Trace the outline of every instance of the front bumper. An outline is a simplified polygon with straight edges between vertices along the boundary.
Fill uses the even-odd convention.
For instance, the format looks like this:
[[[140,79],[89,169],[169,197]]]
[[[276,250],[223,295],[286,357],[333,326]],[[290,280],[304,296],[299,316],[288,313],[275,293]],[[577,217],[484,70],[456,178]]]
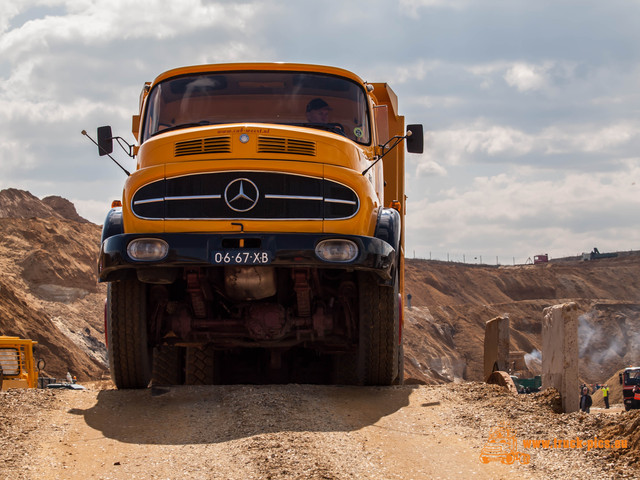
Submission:
[[[329,234],[281,234],[277,233],[267,234],[160,233],[156,234],[118,234],[105,239],[102,244],[99,257],[99,282],[117,281],[138,269],[224,266],[213,262],[213,252],[219,252],[239,243],[242,238],[243,243],[255,247],[246,249],[249,254],[253,251],[268,252],[270,259],[269,266],[289,268],[299,267],[332,268],[373,271],[386,281],[390,279],[396,255],[394,248],[384,241],[375,237]],[[321,241],[328,239],[344,239],[353,241],[359,248],[358,254],[353,261],[342,263],[328,262],[318,258],[315,252],[316,245]],[[166,257],[159,261],[140,261],[132,259],[127,253],[127,247],[130,241],[138,238],[155,238],[164,240],[169,246],[169,251]],[[231,247],[234,251],[238,248]]]

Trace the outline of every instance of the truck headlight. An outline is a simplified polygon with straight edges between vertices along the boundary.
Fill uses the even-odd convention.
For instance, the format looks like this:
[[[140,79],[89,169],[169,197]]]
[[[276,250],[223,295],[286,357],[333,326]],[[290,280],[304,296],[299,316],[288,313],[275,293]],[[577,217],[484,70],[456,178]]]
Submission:
[[[135,239],[130,242],[127,247],[127,254],[133,259],[141,261],[155,261],[163,259],[168,254],[169,246],[164,240],[151,238],[138,238],[140,239]]]
[[[334,262],[343,263],[352,261],[358,256],[358,247],[354,241],[342,239],[330,239],[328,240],[324,240],[318,243],[315,249],[316,255],[321,259],[328,262]]]

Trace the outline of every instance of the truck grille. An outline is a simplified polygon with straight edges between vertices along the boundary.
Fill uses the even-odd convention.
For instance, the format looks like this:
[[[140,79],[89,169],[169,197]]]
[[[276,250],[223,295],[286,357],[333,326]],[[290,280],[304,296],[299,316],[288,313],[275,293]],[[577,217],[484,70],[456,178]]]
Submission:
[[[224,153],[231,153],[231,140],[229,136],[222,136],[220,137],[215,137],[198,139],[179,142],[175,143],[175,157],[201,154]]]
[[[316,152],[316,146],[314,142],[295,139],[276,137],[259,136],[258,141],[258,153],[278,153],[315,156]]]
[[[245,171],[237,171],[188,175],[158,180],[146,185],[137,190],[131,201],[131,209],[138,218],[154,220],[187,220],[191,219],[208,220],[237,219],[274,220],[339,220],[353,217],[359,211],[359,199],[352,189],[340,183],[325,179],[285,173]]]

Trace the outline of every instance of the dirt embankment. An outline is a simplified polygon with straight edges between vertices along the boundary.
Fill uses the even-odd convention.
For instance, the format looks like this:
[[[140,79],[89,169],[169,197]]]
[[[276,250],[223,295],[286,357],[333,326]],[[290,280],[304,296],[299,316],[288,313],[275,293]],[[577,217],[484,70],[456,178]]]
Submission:
[[[102,311],[106,288],[96,282],[96,264],[101,228],[78,216],[72,204],[59,197],[49,197],[51,206],[26,192],[12,189],[0,192],[0,300],[0,333],[37,340],[36,356],[45,360],[46,366],[43,375],[63,378],[68,370],[82,380],[99,379],[106,371],[106,351],[104,343],[104,325]]]
[[[541,373],[534,366],[541,356],[541,329],[543,309],[554,304],[576,302],[579,308],[580,376],[586,383],[603,383],[621,367],[640,362],[640,291],[640,254],[587,262],[577,261],[507,267],[478,266],[409,259],[406,266],[406,293],[411,293],[411,308],[406,310],[405,346],[408,376],[423,381],[482,380],[484,327],[486,321],[501,315],[508,315],[511,323],[511,350],[524,352],[531,365],[531,374]]]

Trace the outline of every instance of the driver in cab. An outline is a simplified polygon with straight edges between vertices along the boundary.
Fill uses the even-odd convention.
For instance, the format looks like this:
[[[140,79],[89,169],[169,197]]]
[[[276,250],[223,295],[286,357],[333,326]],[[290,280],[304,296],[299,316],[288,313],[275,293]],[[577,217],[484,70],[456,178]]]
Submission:
[[[329,105],[323,100],[321,98],[317,98],[312,100],[307,104],[306,111],[307,121],[311,123],[320,123],[324,124],[329,123],[329,116],[331,109]]]

